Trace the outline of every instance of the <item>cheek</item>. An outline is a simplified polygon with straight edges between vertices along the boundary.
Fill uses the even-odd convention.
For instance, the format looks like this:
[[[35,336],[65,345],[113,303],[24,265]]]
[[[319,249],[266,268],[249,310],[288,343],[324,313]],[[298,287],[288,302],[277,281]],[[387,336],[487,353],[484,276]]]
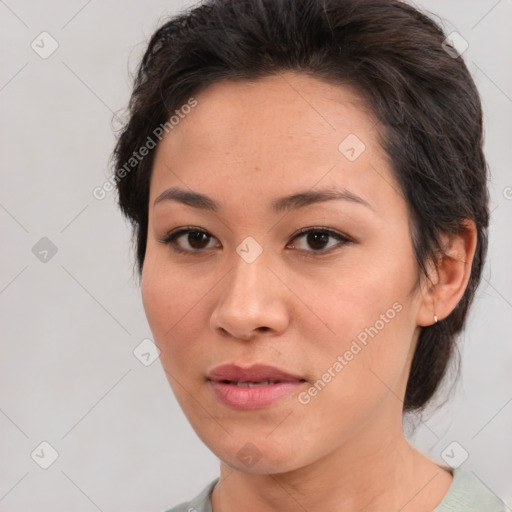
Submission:
[[[329,354],[318,357],[315,362],[315,374],[311,384],[299,398],[299,412],[310,430],[322,431],[326,439],[333,443],[340,439],[347,439],[357,434],[363,425],[375,418],[385,409],[400,407],[400,403],[396,396],[400,396],[400,388],[404,383],[403,379],[406,375],[408,357],[411,341],[406,310],[405,306],[398,312],[393,309],[386,324],[383,320],[373,321],[361,329],[356,323],[347,327],[346,332],[337,338],[336,344],[330,343]]]
[[[413,342],[415,324],[414,319],[415,301],[410,292],[415,281],[416,271],[413,256],[405,252],[401,255],[396,254],[394,258],[382,258],[378,261],[358,262],[357,266],[345,269],[344,275],[330,281],[322,296],[317,295],[311,309],[322,312],[322,321],[330,328],[322,338],[318,338],[312,350],[315,355],[311,359],[315,361],[315,378],[320,379],[319,388],[327,381],[328,392],[321,391],[323,401],[360,407],[369,400],[380,399],[390,391],[386,386],[396,390],[406,370]]]
[[[160,357],[165,368],[174,371],[184,368],[184,364],[194,357],[194,340],[199,337],[198,330],[201,324],[198,319],[201,309],[200,302],[205,293],[201,286],[197,286],[197,282],[193,283],[174,268],[157,262],[154,258],[148,257],[145,262],[142,276],[141,289],[143,304],[146,316],[156,344],[161,352]]]
[[[411,298],[409,294],[413,281],[413,268],[408,269],[406,261],[402,266],[370,265],[360,265],[343,269],[343,274],[325,281],[321,294],[314,283],[303,295],[310,298],[311,309],[319,312],[319,316],[323,323],[330,328],[330,336],[325,337],[324,344],[335,349],[341,349],[353,339],[358,338],[363,342],[378,330],[378,337],[400,326],[404,328],[403,317],[411,318],[404,313],[410,306]],[[336,276],[335,271],[330,274]]]

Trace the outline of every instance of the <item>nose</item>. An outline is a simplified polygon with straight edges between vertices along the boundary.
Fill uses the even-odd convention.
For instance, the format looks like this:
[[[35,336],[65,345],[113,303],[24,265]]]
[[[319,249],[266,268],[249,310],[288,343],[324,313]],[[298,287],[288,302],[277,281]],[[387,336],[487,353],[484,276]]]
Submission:
[[[210,320],[211,329],[224,338],[229,336],[247,341],[263,333],[270,335],[277,335],[285,331],[289,323],[289,313],[287,299],[290,293],[286,286],[279,278],[275,269],[273,270],[268,266],[263,254],[251,263],[246,262],[235,253],[234,266],[228,274],[219,284],[221,289],[217,303]]]

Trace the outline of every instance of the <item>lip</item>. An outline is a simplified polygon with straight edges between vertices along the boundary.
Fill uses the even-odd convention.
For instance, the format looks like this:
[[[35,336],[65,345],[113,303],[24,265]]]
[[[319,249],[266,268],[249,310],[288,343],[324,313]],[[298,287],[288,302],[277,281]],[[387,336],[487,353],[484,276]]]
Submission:
[[[298,390],[306,381],[300,376],[292,374],[271,366],[258,364],[246,368],[233,364],[225,364],[215,368],[208,374],[207,379],[218,400],[225,405],[231,408],[241,410],[250,410],[263,408],[273,405]],[[266,381],[274,381],[270,383],[251,386],[236,384],[240,383],[256,383]]]
[[[267,380],[283,382],[289,382],[305,380],[300,376],[289,373],[272,366],[267,365],[257,364],[245,368],[235,364],[225,364],[215,368],[208,374],[207,379],[214,381],[221,381],[225,380],[235,382],[254,382]]]

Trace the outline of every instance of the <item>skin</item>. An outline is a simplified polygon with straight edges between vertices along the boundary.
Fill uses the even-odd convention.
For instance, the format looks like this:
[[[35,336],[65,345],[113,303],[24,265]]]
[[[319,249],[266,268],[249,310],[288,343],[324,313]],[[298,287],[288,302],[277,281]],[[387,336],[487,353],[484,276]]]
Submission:
[[[430,284],[420,278],[413,251],[407,205],[392,174],[389,159],[377,142],[377,124],[354,91],[298,73],[289,72],[251,82],[217,82],[195,96],[199,104],[158,143],[151,180],[147,250],[142,276],[142,296],[146,313],[168,379],[178,401],[196,433],[221,461],[221,478],[212,495],[214,511],[378,510],[429,511],[440,503],[453,481],[450,472],[413,448],[403,436],[402,408],[410,365],[420,328],[448,315],[462,297],[467,284],[476,242],[475,226],[468,221],[468,234],[445,238],[448,256],[432,272]],[[227,363],[272,365],[307,379],[301,391],[306,391],[349,349],[355,337],[398,302],[402,308],[307,405],[300,403],[296,393],[269,407],[251,411],[232,410],[218,401],[205,377],[214,367]],[[343,199],[313,204],[297,210],[275,214],[270,207],[272,201],[285,195],[322,188],[347,190],[368,202],[370,206]],[[222,205],[218,212],[205,211],[173,200],[154,202],[164,191],[173,186],[207,195]],[[174,242],[189,254],[176,253],[161,240],[171,231],[184,225],[207,232],[210,236],[192,246],[186,234]],[[298,229],[307,227],[328,228],[353,240],[344,244],[332,237],[317,245],[306,235],[293,236]],[[365,150],[352,162],[337,147],[351,133],[365,144]],[[252,263],[247,263],[235,250],[250,235],[264,250]],[[242,447],[257,454],[257,462],[250,467],[237,456]]]

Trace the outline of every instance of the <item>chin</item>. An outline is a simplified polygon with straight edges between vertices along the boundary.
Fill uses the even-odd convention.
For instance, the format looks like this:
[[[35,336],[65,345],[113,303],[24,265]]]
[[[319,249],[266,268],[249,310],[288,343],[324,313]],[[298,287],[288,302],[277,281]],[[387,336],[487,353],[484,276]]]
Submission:
[[[273,441],[267,437],[268,433],[260,436],[248,436],[238,440],[228,437],[225,444],[220,447],[218,437],[213,443],[205,441],[205,443],[214,454],[223,462],[234,470],[251,474],[275,474],[289,472],[301,467],[308,462],[303,460],[303,454],[300,453],[300,449],[296,447],[290,447],[277,438]]]
[[[268,459],[263,455],[253,466],[241,462],[236,455],[232,455],[228,458],[221,458],[220,460],[234,470],[245,473],[257,475],[278,474],[286,473],[297,469],[301,467],[300,463],[294,464],[294,461],[289,460],[285,462],[284,461],[279,463]]]

